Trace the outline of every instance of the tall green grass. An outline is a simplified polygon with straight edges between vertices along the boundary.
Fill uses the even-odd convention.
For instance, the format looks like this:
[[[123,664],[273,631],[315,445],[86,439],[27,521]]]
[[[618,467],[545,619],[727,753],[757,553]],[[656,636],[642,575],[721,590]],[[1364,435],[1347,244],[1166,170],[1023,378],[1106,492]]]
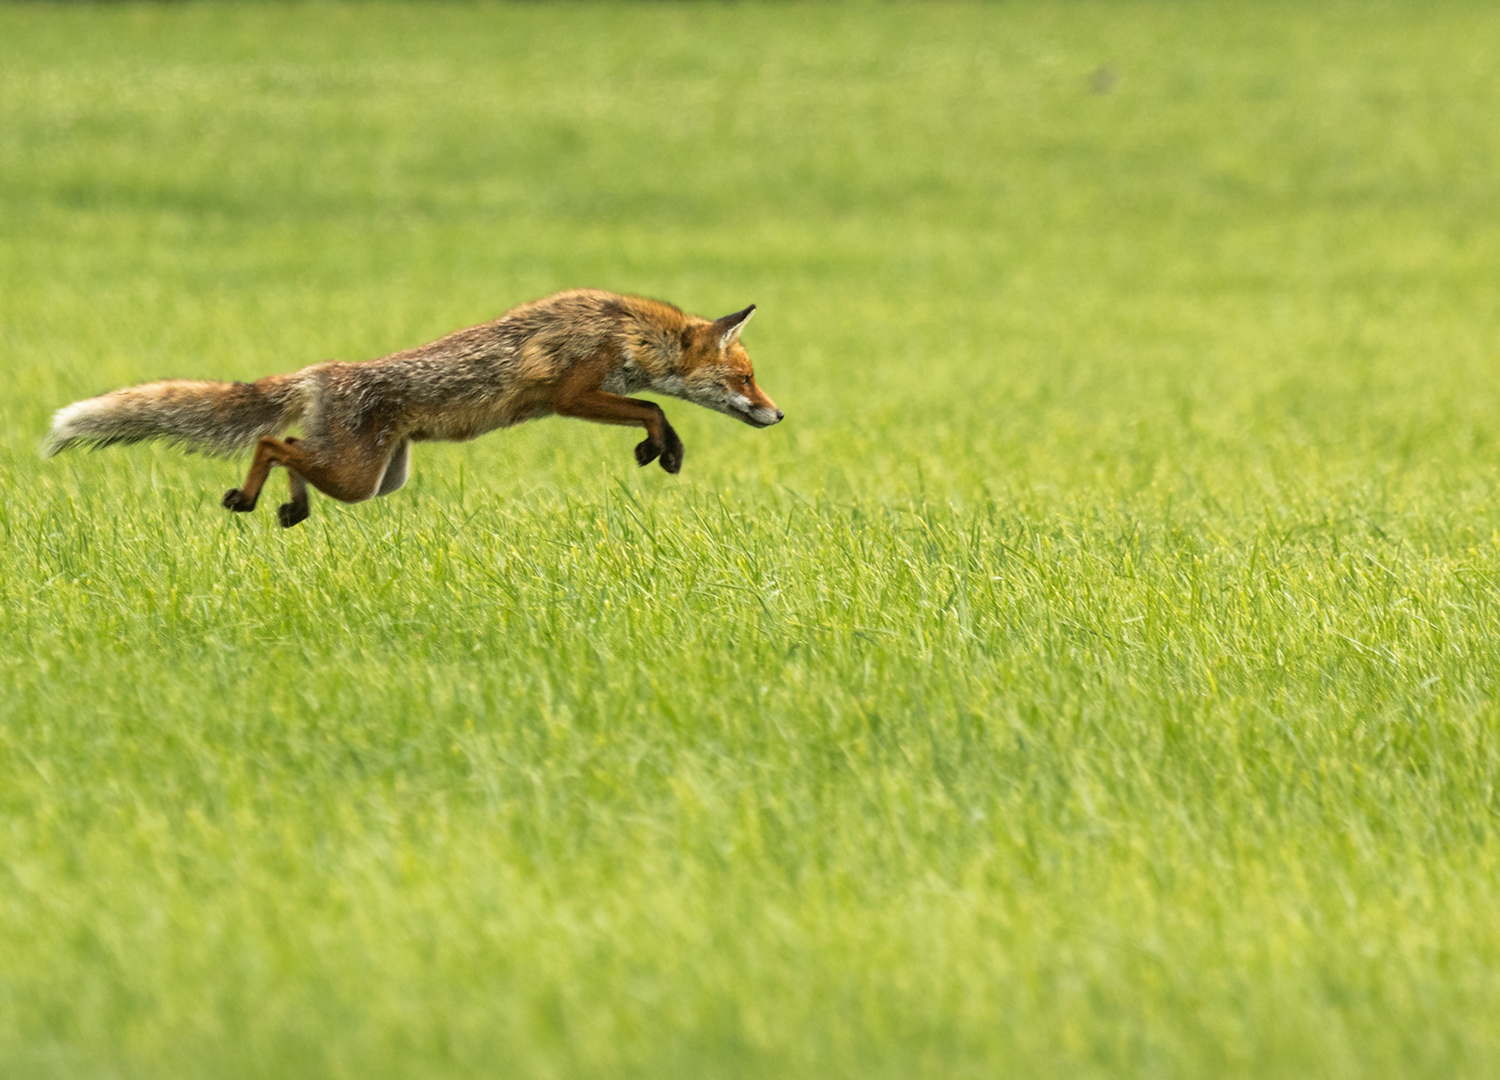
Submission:
[[[1499,515],[1497,492],[1500,26],[1486,5],[1214,4],[0,6],[0,1017],[0,1074],[19,1077],[1489,1076],[1500,1068]],[[160,376],[243,378],[406,348],[558,288],[582,285],[659,295],[707,317],[759,303],[745,342],[788,421],[764,433],[667,402],[688,449],[681,477],[633,467],[631,433],[551,419],[461,446],[420,445],[406,490],[355,508],[320,499],[295,531],[217,506],[244,466],[145,447],[37,458],[50,410],[77,398]]]

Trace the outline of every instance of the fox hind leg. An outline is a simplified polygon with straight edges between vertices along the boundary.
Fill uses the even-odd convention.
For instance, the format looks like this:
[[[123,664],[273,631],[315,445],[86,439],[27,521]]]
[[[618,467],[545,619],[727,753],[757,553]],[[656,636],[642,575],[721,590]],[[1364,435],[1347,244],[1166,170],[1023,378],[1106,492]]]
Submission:
[[[278,520],[283,528],[289,528],[308,518],[310,514],[309,498],[306,483],[297,473],[289,471],[290,500],[278,506]]]
[[[282,528],[289,528],[306,519],[310,513],[308,487],[302,476],[292,469],[288,468],[289,501],[278,507],[278,518]],[[294,437],[288,437],[283,441],[288,445],[295,445],[299,440]]]
[[[283,441],[267,435],[260,439],[243,487],[227,492],[222,503],[231,510],[245,512],[254,508],[271,468],[280,465],[287,468],[294,478],[291,482],[291,500],[286,518],[296,518],[283,524],[296,524],[299,502],[305,507],[306,488],[309,484],[331,497],[350,503],[362,502],[378,493],[392,454],[377,447],[386,439],[373,435],[356,438],[305,437]]]
[[[223,496],[222,505],[233,512],[249,512],[254,510],[259,496],[273,464],[279,463],[273,459],[275,452],[274,448],[288,444],[266,435],[259,440],[245,482],[241,488],[231,489]]]
[[[250,512],[257,506],[259,496],[273,466],[284,463],[278,450],[294,447],[299,440],[295,437],[278,440],[268,436],[260,439],[243,487],[227,491],[222,501],[226,508],[236,512]],[[290,501],[278,509],[283,525],[293,524],[308,517],[308,499],[305,481],[289,468]]]
[[[232,511],[249,512],[257,505],[259,495],[273,465],[283,463],[276,451],[277,447],[293,448],[300,441],[294,436],[279,441],[266,436],[259,443],[244,485],[238,489],[232,489],[224,496],[223,505]],[[288,466],[289,500],[278,508],[278,519],[283,527],[290,527],[309,517],[309,501],[306,482],[300,474]]]

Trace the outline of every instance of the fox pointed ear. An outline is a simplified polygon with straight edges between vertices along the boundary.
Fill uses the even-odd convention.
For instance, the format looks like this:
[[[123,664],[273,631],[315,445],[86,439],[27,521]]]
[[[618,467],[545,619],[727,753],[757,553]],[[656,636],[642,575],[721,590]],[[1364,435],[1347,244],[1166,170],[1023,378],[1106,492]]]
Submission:
[[[753,304],[741,311],[717,319],[713,324],[714,330],[718,337],[720,350],[726,349],[735,343],[738,339],[742,330],[756,309],[756,305]]]

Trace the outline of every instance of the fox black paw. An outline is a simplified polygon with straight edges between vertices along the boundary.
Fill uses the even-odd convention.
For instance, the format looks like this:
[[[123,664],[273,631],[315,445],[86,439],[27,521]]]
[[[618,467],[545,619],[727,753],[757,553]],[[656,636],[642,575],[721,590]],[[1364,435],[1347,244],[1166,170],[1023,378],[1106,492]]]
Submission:
[[[222,505],[229,510],[239,512],[248,512],[254,510],[257,499],[246,499],[241,489],[230,489],[223,498]]]
[[[278,518],[283,528],[289,528],[309,518],[309,508],[307,504],[300,504],[289,502],[278,506]]]
[[[648,438],[637,445],[634,449],[635,457],[639,465],[643,467],[649,464],[659,456],[661,451],[652,440]]]
[[[684,446],[674,430],[668,427],[665,432],[666,447],[662,451],[660,457],[661,467],[670,474],[676,474],[681,470],[684,454]]]

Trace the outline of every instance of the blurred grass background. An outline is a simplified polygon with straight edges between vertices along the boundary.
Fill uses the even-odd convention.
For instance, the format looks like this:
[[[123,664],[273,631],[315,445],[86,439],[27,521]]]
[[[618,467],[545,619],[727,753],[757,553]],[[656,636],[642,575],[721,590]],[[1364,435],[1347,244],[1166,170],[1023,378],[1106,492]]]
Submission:
[[[17,5],[0,11],[0,644],[0,1071],[16,1076],[1488,1076],[1500,1065],[1500,901],[1494,644],[1500,616],[1494,385],[1500,24],[1487,4],[1136,3],[973,5]],[[394,498],[348,508],[323,500],[295,532],[217,506],[243,467],[144,447],[37,459],[49,412],[73,399],[160,376],[243,378],[406,348],[556,289],[583,285],[661,296],[707,317],[759,303],[746,343],[787,423],[765,432],[668,402],[689,451],[682,477],[633,467],[630,433],[551,419],[461,446],[419,446],[411,484]]]

